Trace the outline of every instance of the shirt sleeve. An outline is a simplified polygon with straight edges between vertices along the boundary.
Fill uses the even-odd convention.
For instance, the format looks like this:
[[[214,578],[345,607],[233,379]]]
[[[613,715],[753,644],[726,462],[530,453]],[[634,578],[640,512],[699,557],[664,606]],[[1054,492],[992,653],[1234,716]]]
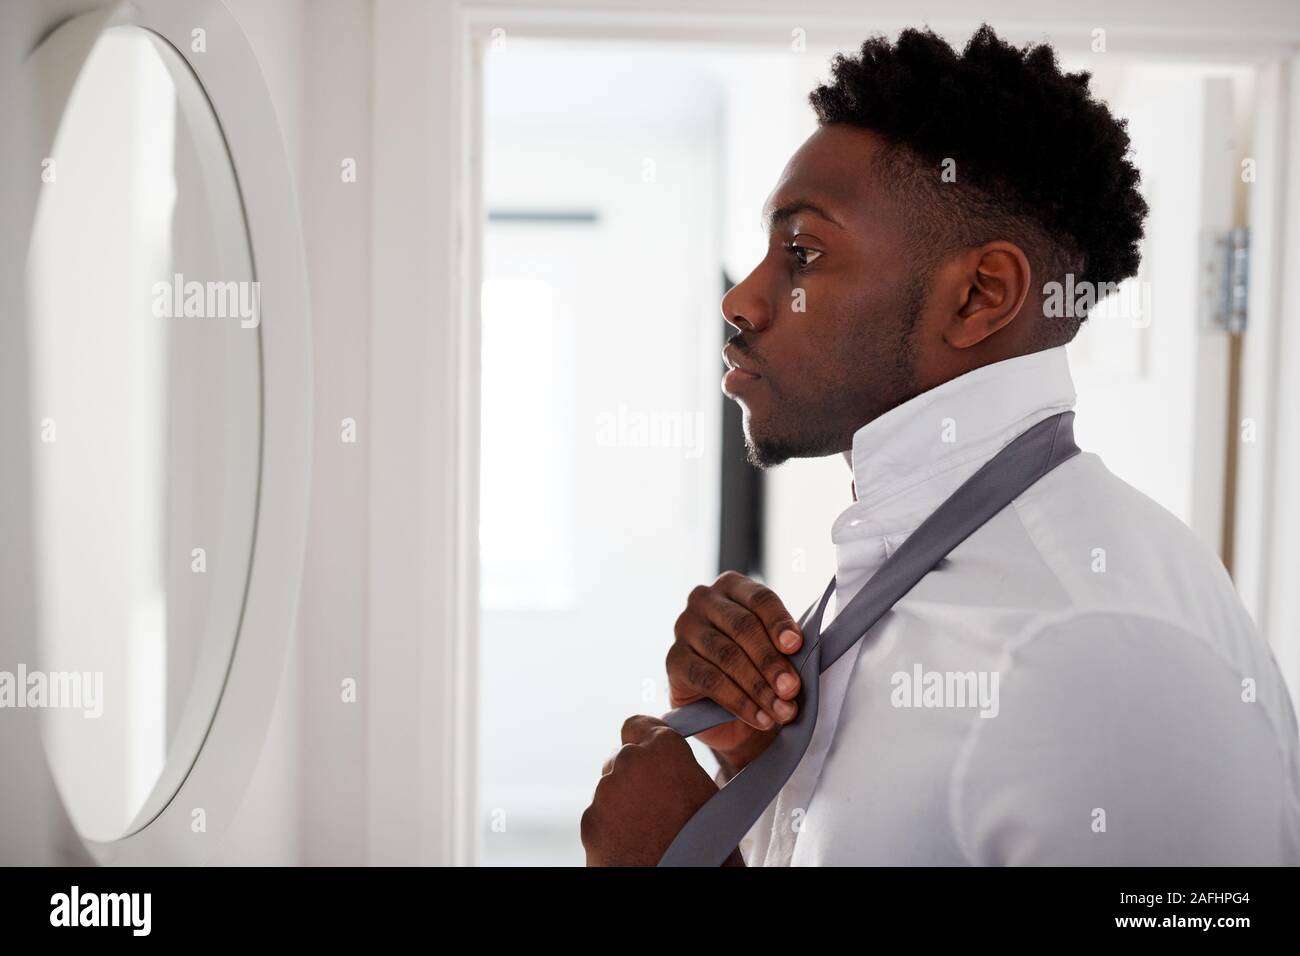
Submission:
[[[1168,622],[1111,612],[1080,614],[1042,629],[1010,650],[1000,671],[996,716],[974,718],[954,767],[949,796],[950,824],[969,862],[980,865],[1276,865],[1287,861],[1286,842],[1295,822],[1297,791],[1294,751],[1265,699],[1248,700],[1242,680],[1256,678],[1260,687],[1286,694],[1279,678],[1239,673],[1207,640]]]

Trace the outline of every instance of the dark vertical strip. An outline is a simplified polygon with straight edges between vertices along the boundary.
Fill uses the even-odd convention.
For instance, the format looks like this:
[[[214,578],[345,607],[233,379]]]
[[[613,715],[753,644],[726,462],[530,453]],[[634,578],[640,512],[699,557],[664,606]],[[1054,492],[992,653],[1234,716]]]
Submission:
[[[762,532],[763,472],[749,463],[746,457],[741,407],[734,401],[721,394],[723,404],[722,429],[720,533],[718,571],[734,570],[747,575],[753,575],[761,571],[763,539]],[[733,330],[725,321],[718,345],[720,349]],[[724,271],[722,277],[724,295],[734,284]],[[724,367],[719,358],[719,376]]]

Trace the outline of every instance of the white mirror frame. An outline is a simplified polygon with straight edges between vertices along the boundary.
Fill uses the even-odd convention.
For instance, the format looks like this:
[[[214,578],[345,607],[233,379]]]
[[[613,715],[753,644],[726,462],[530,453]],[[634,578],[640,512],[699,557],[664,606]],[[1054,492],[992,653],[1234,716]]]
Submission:
[[[134,24],[166,40],[189,65],[207,96],[225,138],[242,202],[255,280],[261,285],[261,425],[259,479],[253,547],[241,621],[216,711],[192,765],[158,815],[136,832],[111,842],[82,841],[93,860],[105,865],[203,864],[211,858],[240,805],[267,732],[295,622],[304,557],[310,483],[312,408],[312,354],[304,248],[294,184],[278,119],[254,51],[233,16],[219,0],[138,0],[111,4],[62,23],[30,53],[21,72],[19,100],[33,104],[36,127],[23,143],[33,152],[21,168],[40,170],[42,158],[51,156],[58,125],[73,87],[94,42],[108,27]],[[40,189],[22,191],[23,205],[12,213],[30,237]],[[204,30],[207,52],[191,51],[193,31]],[[206,828],[194,830],[200,809]],[[159,785],[175,780],[169,767]]]

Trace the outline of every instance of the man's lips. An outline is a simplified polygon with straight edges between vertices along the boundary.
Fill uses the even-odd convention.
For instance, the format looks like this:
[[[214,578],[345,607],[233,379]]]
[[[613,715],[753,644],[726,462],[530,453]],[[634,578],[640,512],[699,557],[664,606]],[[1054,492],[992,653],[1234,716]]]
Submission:
[[[758,374],[745,366],[735,349],[729,345],[722,350],[722,358],[728,369],[721,382],[723,392],[729,396],[733,396],[747,385],[757,381],[762,377]]]
[[[733,346],[729,345],[722,350],[722,357],[729,370],[743,372],[745,375],[756,378],[761,377],[746,362],[741,360],[739,353],[735,350]]]

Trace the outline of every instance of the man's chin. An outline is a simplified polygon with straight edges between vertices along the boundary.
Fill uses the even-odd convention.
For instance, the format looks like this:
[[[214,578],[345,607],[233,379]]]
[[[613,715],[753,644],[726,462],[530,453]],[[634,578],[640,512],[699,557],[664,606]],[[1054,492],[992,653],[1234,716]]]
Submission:
[[[744,430],[747,461],[754,467],[762,469],[770,468],[798,458],[817,458],[835,454],[842,442],[837,442],[829,436],[813,435],[802,429],[791,436],[779,435],[755,427],[752,418],[746,421]]]
[[[802,457],[799,449],[790,443],[768,437],[759,437],[746,433],[746,459],[752,466],[762,469],[774,467],[796,457]]]
[[[751,466],[761,469],[771,468],[789,460],[789,455],[774,451],[766,446],[759,446],[747,441],[746,446],[746,459]]]

